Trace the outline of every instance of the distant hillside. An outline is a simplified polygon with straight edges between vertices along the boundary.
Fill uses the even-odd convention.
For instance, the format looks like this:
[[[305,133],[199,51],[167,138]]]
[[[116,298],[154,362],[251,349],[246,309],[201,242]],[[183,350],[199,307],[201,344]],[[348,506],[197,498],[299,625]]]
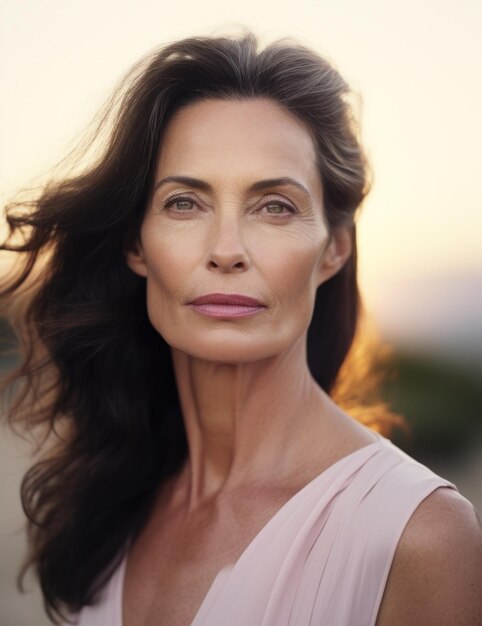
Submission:
[[[417,353],[395,348],[394,354],[385,371],[385,381],[382,388],[382,394],[393,410],[405,417],[411,430],[410,436],[399,431],[395,436],[395,441],[410,454],[425,462],[442,457],[458,456],[482,437],[482,375],[480,371],[469,364],[463,364],[459,361],[443,360],[440,356],[428,353]]]

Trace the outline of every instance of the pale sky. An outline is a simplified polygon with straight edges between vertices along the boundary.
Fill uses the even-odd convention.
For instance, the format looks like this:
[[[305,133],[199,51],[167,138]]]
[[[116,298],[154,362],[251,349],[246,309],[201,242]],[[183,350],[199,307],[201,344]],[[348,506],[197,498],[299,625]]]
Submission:
[[[459,276],[472,277],[473,290],[482,289],[482,3],[478,0],[314,0],[267,0],[219,1],[179,0],[175,2],[108,0],[3,0],[0,6],[0,91],[0,190],[3,199],[40,174],[67,153],[125,70],[149,49],[182,36],[222,32],[239,24],[250,27],[266,41],[287,34],[328,56],[363,99],[362,124],[364,141],[374,170],[375,184],[359,220],[359,249],[362,291],[367,304],[385,325],[408,323],[403,311],[410,311],[415,298],[419,307],[441,306],[430,300],[431,285],[436,283],[437,300],[446,275],[445,301],[459,300],[462,309],[480,306],[480,298],[470,305],[459,290]]]

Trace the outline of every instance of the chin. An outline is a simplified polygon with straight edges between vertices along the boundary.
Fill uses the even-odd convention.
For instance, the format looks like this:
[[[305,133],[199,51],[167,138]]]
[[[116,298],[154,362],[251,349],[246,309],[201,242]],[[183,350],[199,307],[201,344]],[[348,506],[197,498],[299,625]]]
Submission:
[[[244,334],[238,338],[227,338],[215,340],[214,338],[206,338],[201,339],[197,338],[189,342],[187,337],[182,341],[177,341],[173,338],[165,337],[166,341],[172,348],[189,356],[198,359],[216,363],[237,364],[250,363],[274,357],[290,347],[282,344],[274,337],[272,342],[267,340],[261,341],[255,337],[250,338],[248,335]]]

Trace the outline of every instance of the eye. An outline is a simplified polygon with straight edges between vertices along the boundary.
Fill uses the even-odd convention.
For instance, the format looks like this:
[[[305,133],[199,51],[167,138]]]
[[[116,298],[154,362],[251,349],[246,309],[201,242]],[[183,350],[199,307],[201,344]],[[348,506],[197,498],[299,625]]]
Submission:
[[[175,203],[174,203],[177,209],[182,211],[187,210],[193,208],[193,202],[190,200],[176,200]]]
[[[273,200],[263,205],[262,209],[263,209],[271,216],[282,217],[286,217],[292,215],[296,212],[295,208],[289,204],[279,200]]]
[[[267,212],[274,214],[278,214],[282,213],[286,210],[286,206],[280,203],[272,202],[265,206]]]
[[[195,208],[196,204],[194,200],[188,197],[184,196],[173,196],[165,201],[164,208],[168,208],[180,213],[185,212],[189,212]]]

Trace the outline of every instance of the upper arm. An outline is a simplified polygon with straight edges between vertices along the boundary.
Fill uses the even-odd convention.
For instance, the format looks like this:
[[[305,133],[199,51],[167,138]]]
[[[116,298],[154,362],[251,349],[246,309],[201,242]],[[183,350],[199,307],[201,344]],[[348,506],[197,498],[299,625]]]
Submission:
[[[376,624],[380,626],[419,626],[480,626],[482,622],[482,532],[480,522],[472,505],[453,489],[438,488],[418,506],[408,523],[398,545],[387,582]]]

